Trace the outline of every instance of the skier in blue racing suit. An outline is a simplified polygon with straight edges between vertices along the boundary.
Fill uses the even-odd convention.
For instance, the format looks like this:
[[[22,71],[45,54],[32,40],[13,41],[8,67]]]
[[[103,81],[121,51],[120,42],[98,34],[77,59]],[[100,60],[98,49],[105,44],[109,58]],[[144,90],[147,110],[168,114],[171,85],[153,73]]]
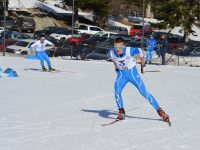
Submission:
[[[154,97],[148,92],[137,70],[135,58],[132,56],[137,55],[139,55],[141,62],[141,73],[144,73],[144,69],[145,61],[142,50],[139,48],[127,47],[125,46],[123,38],[120,37],[115,39],[114,48],[109,49],[109,56],[113,62],[114,63],[117,74],[117,79],[116,79],[114,87],[115,91],[115,98],[118,108],[119,112],[117,118],[117,120],[123,120],[125,117],[125,113],[122,96],[121,94],[123,89],[128,82],[132,83],[139,91],[142,96],[148,100],[162,118],[164,121],[168,122],[169,118],[167,114],[161,109],[158,103]]]
[[[149,60],[149,64],[153,63],[152,62],[152,58],[156,47],[157,47],[157,43],[153,36],[154,35],[150,35],[150,37],[147,42],[148,45],[146,53],[146,58],[145,63],[147,64]]]
[[[44,60],[46,61],[49,69],[49,71],[54,71],[56,70],[51,67],[51,62],[49,58],[49,57],[45,51],[45,47],[46,45],[50,45],[54,46],[55,45],[51,42],[47,40],[46,41],[45,35],[40,35],[39,40],[38,40],[30,46],[31,51],[32,50],[35,49],[36,56],[40,61],[40,65],[41,63],[42,69],[43,71],[47,71],[47,70],[44,65]]]

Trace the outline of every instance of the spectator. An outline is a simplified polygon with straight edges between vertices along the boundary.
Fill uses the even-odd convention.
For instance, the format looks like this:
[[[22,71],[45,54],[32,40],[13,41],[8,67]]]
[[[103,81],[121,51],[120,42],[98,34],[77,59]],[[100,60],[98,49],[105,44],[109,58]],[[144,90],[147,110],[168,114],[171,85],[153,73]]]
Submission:
[[[146,65],[149,61],[149,64],[153,63],[152,62],[152,57],[156,47],[157,47],[157,43],[153,36],[154,35],[150,35],[150,37],[147,42],[147,50],[145,62]]]
[[[162,60],[162,65],[165,65],[166,63],[165,56],[168,50],[168,44],[167,35],[166,34],[162,34],[161,37],[159,47]]]

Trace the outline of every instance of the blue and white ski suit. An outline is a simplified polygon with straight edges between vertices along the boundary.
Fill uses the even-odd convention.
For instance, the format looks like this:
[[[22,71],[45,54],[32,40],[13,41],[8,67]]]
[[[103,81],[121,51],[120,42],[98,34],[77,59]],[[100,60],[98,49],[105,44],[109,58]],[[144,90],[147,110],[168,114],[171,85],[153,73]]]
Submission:
[[[118,108],[118,109],[123,108],[124,108],[123,101],[121,94],[123,89],[128,82],[132,83],[139,91],[142,96],[145,97],[156,110],[159,108],[159,105],[154,97],[147,91],[145,86],[139,74],[135,65],[136,65],[136,62],[134,57],[132,56],[137,55],[138,55],[141,57],[143,57],[143,53],[140,48],[125,47],[124,50],[123,56],[118,55],[115,50],[114,48],[109,50],[109,55],[112,60],[118,69],[120,71],[117,71],[117,79],[116,79],[114,87],[115,91],[115,98]]]
[[[145,61],[147,62],[148,61],[152,62],[152,57],[154,53],[156,46],[157,48],[157,43],[155,39],[153,38],[154,39],[150,39],[152,38],[148,39],[148,46],[147,50],[146,57]]]
[[[31,49],[35,48],[36,57],[40,60],[41,67],[42,66],[44,66],[44,60],[46,61],[49,68],[51,68],[51,63],[49,58],[45,51],[45,47],[47,44],[50,45],[54,45],[53,43],[47,40],[45,40],[42,44],[40,40],[39,40],[37,41],[30,46]]]

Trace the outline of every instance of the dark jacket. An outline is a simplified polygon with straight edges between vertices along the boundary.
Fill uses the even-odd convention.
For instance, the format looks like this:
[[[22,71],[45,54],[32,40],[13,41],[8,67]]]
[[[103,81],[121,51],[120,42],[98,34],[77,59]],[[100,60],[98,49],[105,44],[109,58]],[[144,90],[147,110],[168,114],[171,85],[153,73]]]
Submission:
[[[161,40],[160,43],[160,49],[161,53],[166,53],[168,50],[168,41],[166,40]]]

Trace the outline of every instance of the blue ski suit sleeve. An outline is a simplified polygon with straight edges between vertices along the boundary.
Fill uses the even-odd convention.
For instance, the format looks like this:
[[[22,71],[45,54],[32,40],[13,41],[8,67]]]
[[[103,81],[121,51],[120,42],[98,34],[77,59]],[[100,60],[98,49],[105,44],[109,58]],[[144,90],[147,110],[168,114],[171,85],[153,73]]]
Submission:
[[[141,49],[141,48],[132,47],[131,46],[130,51],[131,56],[138,55],[141,57],[143,57],[143,53]]]

